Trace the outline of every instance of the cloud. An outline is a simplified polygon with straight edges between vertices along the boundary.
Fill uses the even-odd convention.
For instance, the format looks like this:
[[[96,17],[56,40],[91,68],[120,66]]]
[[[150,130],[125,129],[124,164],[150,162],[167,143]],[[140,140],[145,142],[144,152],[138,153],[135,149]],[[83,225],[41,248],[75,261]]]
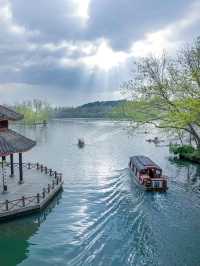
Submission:
[[[93,55],[87,56],[83,58],[82,57],[82,62],[86,64],[89,68],[93,68],[95,67],[108,71],[114,67],[116,67],[125,62],[128,56],[127,53],[120,51],[114,52],[112,49],[105,40],[102,40],[95,54]]]
[[[87,21],[89,18],[89,9],[91,1],[92,0],[73,0],[75,5],[76,5],[75,11],[75,15],[79,17],[85,21]]]
[[[168,24],[180,19],[180,18],[187,9],[189,2],[186,0],[165,1],[155,0],[131,0],[119,0],[115,1],[111,0],[102,0],[100,1],[92,1],[90,9],[89,31],[88,34],[91,38],[103,37],[109,40],[114,49],[122,50],[129,49],[132,42],[142,38],[146,32],[153,32],[158,30]]]
[[[105,39],[100,39],[97,43],[93,44],[89,44],[84,46],[81,44],[72,48],[73,51],[79,51],[79,58],[75,59],[68,56],[61,59],[61,64],[64,66],[80,65],[84,65],[88,67],[88,71],[96,71],[99,69],[106,72],[115,67],[117,67],[125,62],[128,56],[129,55],[125,52],[121,51],[113,51],[113,50]]]
[[[165,49],[168,53],[172,53],[176,51],[178,47],[180,47],[186,40],[184,33],[191,29],[200,23],[200,2],[195,2],[189,9],[189,10],[185,16],[179,20],[171,24],[169,24],[163,28],[157,31],[153,32],[149,32],[145,34],[145,38],[137,41],[133,43],[131,50],[132,55],[135,57],[142,57],[147,56],[151,54],[155,56],[156,55],[161,55]],[[198,36],[198,29],[193,30],[193,37],[195,34],[196,31],[196,36]]]
[[[65,94],[67,98],[73,96],[71,101],[76,102],[99,97],[99,99],[117,97],[120,85],[128,76],[132,59],[150,54],[160,54],[164,49],[172,53],[184,42],[196,37],[199,32],[200,1],[177,0],[169,1],[151,0],[147,1],[143,0],[60,0],[54,1],[44,0],[40,1],[26,0],[0,0],[0,89],[1,99],[9,98],[12,90],[13,102],[17,97],[19,92],[25,98],[35,94],[40,96],[55,93],[54,100],[62,102]]]

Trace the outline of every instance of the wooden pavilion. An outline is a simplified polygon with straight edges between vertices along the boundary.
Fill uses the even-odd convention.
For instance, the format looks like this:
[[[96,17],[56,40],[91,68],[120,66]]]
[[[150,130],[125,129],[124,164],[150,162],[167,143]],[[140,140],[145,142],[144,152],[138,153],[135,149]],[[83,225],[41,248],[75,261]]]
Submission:
[[[14,154],[18,154],[19,166],[19,184],[23,184],[23,170],[22,153],[27,151],[34,147],[36,144],[36,142],[30,139],[25,137],[10,129],[9,128],[9,121],[17,121],[23,119],[23,115],[20,114],[4,106],[0,105],[0,157],[2,157],[2,169],[7,156],[11,157],[10,158],[10,176],[13,177],[14,175]],[[3,191],[7,191],[7,187],[3,179]]]

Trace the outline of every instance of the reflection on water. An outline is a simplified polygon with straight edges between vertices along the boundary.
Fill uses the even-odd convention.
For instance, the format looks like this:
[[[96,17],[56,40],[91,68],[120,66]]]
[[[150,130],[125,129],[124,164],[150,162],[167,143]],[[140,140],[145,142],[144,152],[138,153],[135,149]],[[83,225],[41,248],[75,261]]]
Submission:
[[[28,266],[43,265],[97,266],[156,265],[170,266],[179,265],[200,266],[199,252],[198,248],[200,244],[199,231],[200,233],[199,187],[200,170],[198,166],[186,163],[181,163],[168,160],[168,146],[158,147],[145,141],[146,135],[141,131],[132,135],[127,135],[126,127],[128,123],[116,123],[108,121],[82,120],[76,120],[54,121],[45,128],[36,129],[32,128],[18,128],[22,133],[39,140],[36,148],[25,156],[27,160],[38,160],[64,173],[65,183],[61,201],[41,223],[35,222],[35,216],[24,219],[0,226],[0,230],[9,232],[1,235],[1,244],[5,239],[7,254],[12,250],[22,234],[21,244],[17,248],[12,258],[12,265]],[[169,177],[169,190],[166,194],[148,193],[139,188],[127,168],[129,155],[144,154],[150,157],[158,163]],[[83,136],[87,144],[84,149],[78,149],[76,140]],[[22,232],[26,232],[26,238],[16,227],[22,222]],[[147,138],[153,138],[157,132],[151,132]],[[2,248],[0,254],[6,263],[6,256],[2,255]]]
[[[177,183],[178,183],[182,183],[184,186],[186,190],[190,190],[194,192],[199,193],[200,191],[200,165],[196,164],[191,164],[190,162],[184,161],[180,161],[176,159],[171,159],[170,157],[170,162],[176,166],[176,175],[173,181]],[[177,182],[177,180],[176,176],[182,177],[185,176],[185,179],[181,182],[181,179]]]
[[[0,265],[9,266],[16,265],[28,257],[29,249],[29,244],[28,239],[37,232],[40,226],[47,218],[47,217],[52,211],[55,206],[59,204],[61,197],[61,193],[56,196],[56,197],[45,210],[41,212],[27,217],[14,220],[0,224]]]
[[[47,139],[48,125],[42,125],[32,126],[26,125],[28,126],[21,124],[15,124],[15,130],[19,132],[19,131],[23,132],[23,134],[37,141],[38,144],[45,143],[43,144],[47,143]]]

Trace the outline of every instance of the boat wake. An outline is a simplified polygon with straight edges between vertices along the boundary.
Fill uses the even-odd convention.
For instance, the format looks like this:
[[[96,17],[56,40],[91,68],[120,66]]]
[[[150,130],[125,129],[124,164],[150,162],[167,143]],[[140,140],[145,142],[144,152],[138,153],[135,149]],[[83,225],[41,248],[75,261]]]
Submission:
[[[117,175],[107,179],[109,182],[100,189],[104,193],[100,193],[100,197],[94,202],[92,207],[99,210],[98,214],[96,215],[90,210],[86,219],[81,221],[83,225],[89,220],[93,222],[90,225],[85,227],[83,231],[78,234],[75,242],[71,243],[72,245],[76,245],[76,256],[69,261],[69,265],[142,265],[154,265],[155,254],[156,250],[152,231],[148,224],[144,210],[145,198],[145,193],[133,183],[127,169],[119,171]],[[110,252],[115,246],[114,252]]]

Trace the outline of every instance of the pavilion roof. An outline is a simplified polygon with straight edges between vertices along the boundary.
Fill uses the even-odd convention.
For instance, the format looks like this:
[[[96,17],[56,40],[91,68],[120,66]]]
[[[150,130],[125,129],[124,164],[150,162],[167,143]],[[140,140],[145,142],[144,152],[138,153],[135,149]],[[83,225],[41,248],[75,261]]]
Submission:
[[[15,121],[23,119],[24,116],[23,115],[18,113],[11,109],[7,107],[0,105],[0,120],[10,120]]]
[[[5,129],[0,131],[0,156],[5,156],[14,153],[24,152],[29,150],[35,146],[36,144],[36,142],[17,133],[16,132],[9,129]]]

